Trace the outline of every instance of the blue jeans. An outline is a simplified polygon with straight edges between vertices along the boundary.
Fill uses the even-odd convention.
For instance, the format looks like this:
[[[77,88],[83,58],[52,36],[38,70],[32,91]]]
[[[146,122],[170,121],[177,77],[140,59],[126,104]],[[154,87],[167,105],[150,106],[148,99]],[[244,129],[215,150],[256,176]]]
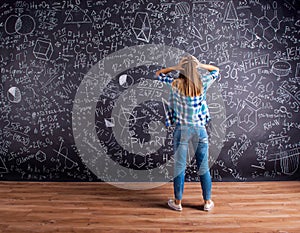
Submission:
[[[175,161],[174,174],[174,192],[176,200],[182,200],[182,196],[184,188],[185,173],[186,165],[186,159],[188,151],[189,142],[192,142],[193,147],[196,158],[196,162],[201,184],[203,199],[206,200],[210,200],[211,196],[211,188],[212,184],[209,170],[208,161],[208,137],[207,132],[205,127],[181,125],[177,125],[175,129],[174,134],[174,157]]]

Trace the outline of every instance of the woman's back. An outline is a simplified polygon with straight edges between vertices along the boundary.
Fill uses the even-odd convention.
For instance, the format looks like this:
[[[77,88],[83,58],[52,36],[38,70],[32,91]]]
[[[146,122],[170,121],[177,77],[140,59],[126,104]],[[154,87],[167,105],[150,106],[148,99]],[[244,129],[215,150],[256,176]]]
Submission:
[[[173,87],[171,90],[169,102],[170,103],[170,107],[173,111],[173,117],[172,121],[177,124],[180,125],[205,125],[207,120],[209,120],[209,113],[207,107],[206,99],[205,97],[205,93],[193,97],[184,95],[178,89]]]
[[[165,82],[171,86],[169,101],[170,105],[167,114],[166,125],[168,126],[173,124],[180,125],[192,125],[205,126],[210,119],[210,115],[208,109],[206,101],[206,92],[208,88],[214,81],[219,75],[219,69],[212,69],[208,75],[200,76],[198,69],[199,64],[193,58],[187,59],[185,56],[179,63],[182,67],[179,77],[175,79],[172,76],[164,74],[163,72],[159,73],[158,78],[161,81]]]

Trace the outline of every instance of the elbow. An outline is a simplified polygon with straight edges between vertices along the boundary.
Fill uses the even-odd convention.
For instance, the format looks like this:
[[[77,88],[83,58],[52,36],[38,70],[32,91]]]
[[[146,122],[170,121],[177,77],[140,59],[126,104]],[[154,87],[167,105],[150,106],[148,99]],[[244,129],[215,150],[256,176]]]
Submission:
[[[217,67],[216,66],[214,70],[219,76],[220,71],[221,70]]]
[[[156,74],[156,78],[157,77],[160,75],[161,71],[156,71],[155,76]]]

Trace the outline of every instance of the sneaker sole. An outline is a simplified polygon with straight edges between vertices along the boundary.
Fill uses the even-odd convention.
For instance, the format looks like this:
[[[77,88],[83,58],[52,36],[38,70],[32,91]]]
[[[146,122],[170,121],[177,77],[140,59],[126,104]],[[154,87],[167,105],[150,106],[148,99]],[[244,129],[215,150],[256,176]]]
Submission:
[[[176,211],[182,211],[182,208],[177,208],[168,202],[168,206],[172,209]]]
[[[209,211],[213,209],[214,207],[214,202],[210,208],[204,208],[204,211]]]

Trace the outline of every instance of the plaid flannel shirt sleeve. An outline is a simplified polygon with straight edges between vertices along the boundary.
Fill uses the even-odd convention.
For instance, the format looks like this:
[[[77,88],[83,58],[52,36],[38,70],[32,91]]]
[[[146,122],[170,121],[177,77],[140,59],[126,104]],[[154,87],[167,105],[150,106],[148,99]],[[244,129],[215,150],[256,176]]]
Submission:
[[[173,105],[174,100],[172,95],[170,95],[169,100],[169,106],[167,106],[166,113],[166,117],[165,124],[167,127],[172,125],[174,122],[174,110]],[[171,87],[171,83],[173,82],[173,78],[170,76],[163,73],[160,73],[158,76],[158,80],[165,83],[169,86]]]
[[[160,73],[158,76],[158,80],[170,85],[173,81],[173,78],[170,76],[163,73]]]
[[[207,75],[202,76],[203,85],[205,90],[207,90],[213,83],[218,77],[219,79],[219,71],[215,70],[212,71]]]
[[[210,116],[208,106],[206,102],[206,92],[208,89],[214,82],[218,77],[219,79],[219,71],[215,70],[211,71],[208,75],[201,76],[202,80],[205,94],[204,101],[205,101],[203,105],[202,106],[200,114],[198,116],[200,120],[200,121],[204,122],[204,123],[209,121],[210,120]]]

